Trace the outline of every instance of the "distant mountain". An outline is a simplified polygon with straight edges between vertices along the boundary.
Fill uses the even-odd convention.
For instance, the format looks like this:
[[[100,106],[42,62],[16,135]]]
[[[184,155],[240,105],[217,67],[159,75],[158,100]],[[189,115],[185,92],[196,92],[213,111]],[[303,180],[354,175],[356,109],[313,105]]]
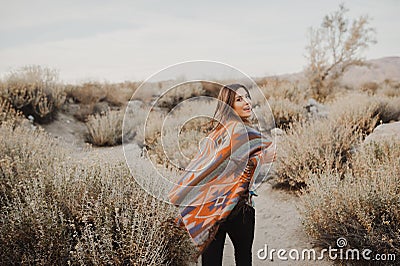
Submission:
[[[385,57],[383,58],[370,60],[366,61],[371,64],[370,67],[363,67],[355,66],[346,71],[342,79],[343,84],[353,86],[358,86],[366,82],[375,82],[380,83],[387,79],[392,80],[400,81],[400,57]]]
[[[367,82],[375,82],[380,83],[387,79],[396,81],[400,81],[400,57],[396,56],[391,57],[383,57],[383,58],[367,60],[370,65],[369,67],[364,66],[362,67],[358,66],[354,66],[350,68],[346,71],[341,79],[342,85],[355,86],[359,86]],[[297,72],[299,73],[294,73],[282,75],[278,76],[278,78],[292,80],[292,81],[304,79],[304,72]]]

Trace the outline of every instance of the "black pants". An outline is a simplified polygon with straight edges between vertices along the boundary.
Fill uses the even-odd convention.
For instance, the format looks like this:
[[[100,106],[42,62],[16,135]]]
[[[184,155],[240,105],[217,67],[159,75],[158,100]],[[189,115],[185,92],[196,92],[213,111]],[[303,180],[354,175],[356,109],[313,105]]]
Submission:
[[[222,265],[223,252],[226,235],[227,232],[234,246],[235,256],[235,261],[237,266],[243,266],[252,265],[252,246],[254,238],[255,215],[255,211],[253,207],[243,204],[238,204],[232,211],[231,215],[228,216],[227,220],[222,223],[221,224],[214,239],[202,254],[202,266],[217,266]]]

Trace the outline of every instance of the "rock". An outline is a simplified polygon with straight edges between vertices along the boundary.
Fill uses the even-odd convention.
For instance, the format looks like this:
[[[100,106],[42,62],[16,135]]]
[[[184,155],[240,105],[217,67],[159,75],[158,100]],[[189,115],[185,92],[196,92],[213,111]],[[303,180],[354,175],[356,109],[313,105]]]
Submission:
[[[316,101],[315,99],[311,98],[308,101],[306,106],[303,107],[307,110],[309,116],[314,117],[327,117],[329,113],[328,110],[328,108],[322,104]]]
[[[378,142],[384,140],[391,139],[395,139],[400,140],[400,122],[394,122],[392,123],[382,124],[375,128],[373,132],[369,135],[365,139],[364,143],[374,142]]]
[[[107,113],[108,109],[109,111],[109,106],[107,102],[99,102],[95,104],[93,108],[93,114],[103,114]]]

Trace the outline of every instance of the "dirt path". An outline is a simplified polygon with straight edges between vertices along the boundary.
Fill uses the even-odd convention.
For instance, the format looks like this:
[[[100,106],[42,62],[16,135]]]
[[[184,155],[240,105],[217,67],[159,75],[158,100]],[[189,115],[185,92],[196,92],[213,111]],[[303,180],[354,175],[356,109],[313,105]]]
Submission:
[[[273,249],[284,249],[288,252],[292,249],[296,249],[300,252],[304,249],[312,249],[311,239],[304,232],[300,219],[300,215],[296,207],[299,202],[298,197],[282,190],[273,189],[271,184],[268,182],[262,185],[258,190],[258,197],[255,198],[256,208],[256,222],[255,237],[253,247],[253,265],[257,266],[260,265],[331,265],[334,263],[327,261],[314,261],[294,260],[290,259],[287,252],[285,256],[289,258],[287,261],[279,260],[275,251],[273,261],[267,258],[265,260],[259,259],[257,254],[259,250],[268,248],[268,253]],[[223,264],[227,266],[235,265],[233,251],[233,246],[228,236],[225,245]],[[261,258],[266,255],[264,251],[260,253]]]

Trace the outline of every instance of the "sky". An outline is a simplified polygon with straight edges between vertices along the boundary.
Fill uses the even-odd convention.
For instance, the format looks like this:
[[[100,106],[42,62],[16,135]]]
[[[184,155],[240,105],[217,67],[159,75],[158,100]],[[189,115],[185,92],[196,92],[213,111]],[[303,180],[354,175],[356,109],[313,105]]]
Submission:
[[[305,51],[308,28],[319,26],[324,16],[338,9],[339,4],[343,2],[349,10],[348,15],[353,18],[368,14],[371,18],[371,26],[376,29],[376,38],[378,42],[363,53],[367,60],[390,56],[400,56],[400,1],[396,0],[306,1],[283,0],[277,1],[264,0],[232,1],[225,0],[219,1],[157,1],[153,0],[143,1],[110,1],[106,0],[70,1],[39,0],[33,1],[8,1],[0,0],[0,76],[4,76],[11,71],[27,65],[39,65],[58,70],[62,81],[73,83],[93,81],[121,82],[127,80],[135,81],[142,80],[171,65],[194,60],[208,60],[220,62],[233,67],[252,77],[269,76],[302,71],[306,65]]]

